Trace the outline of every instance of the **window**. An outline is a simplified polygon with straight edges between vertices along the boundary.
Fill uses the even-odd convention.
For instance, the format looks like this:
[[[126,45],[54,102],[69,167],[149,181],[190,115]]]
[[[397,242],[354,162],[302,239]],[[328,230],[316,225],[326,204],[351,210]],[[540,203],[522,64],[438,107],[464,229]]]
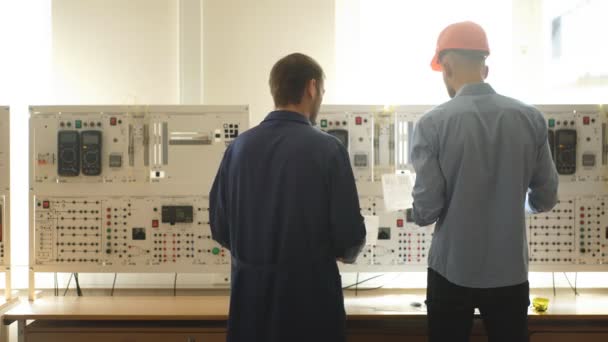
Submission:
[[[499,92],[533,104],[554,103],[605,103],[608,89],[608,45],[604,43],[602,17],[608,10],[608,2],[603,0],[572,0],[552,1],[530,0],[463,0],[459,1],[437,0],[432,2],[392,0],[336,0],[336,102],[354,104],[438,104],[448,99],[440,74],[430,70],[429,64],[434,52],[437,37],[443,28],[453,22],[472,20],[482,25],[487,33],[491,51],[488,61],[490,72],[488,81]]]
[[[489,80],[496,88],[506,92],[511,88],[512,50],[512,0],[489,1],[481,0],[465,0],[461,1],[439,0],[430,2],[393,0],[336,0],[336,102],[354,104],[433,104],[442,102],[448,99],[440,73],[430,70],[430,62],[434,54],[437,38],[441,30],[450,23],[468,20],[475,21],[484,27],[490,40],[491,56],[487,59],[491,69]]]

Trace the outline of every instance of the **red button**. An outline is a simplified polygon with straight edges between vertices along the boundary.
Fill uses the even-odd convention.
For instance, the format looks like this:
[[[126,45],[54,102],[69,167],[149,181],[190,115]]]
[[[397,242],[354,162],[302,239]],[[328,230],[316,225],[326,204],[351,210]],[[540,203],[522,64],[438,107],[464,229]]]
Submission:
[[[111,117],[113,118],[110,118],[110,124],[111,126],[115,126],[117,123],[117,119],[115,117]]]
[[[362,123],[362,118],[360,117],[356,117],[355,119],[356,125],[361,125]]]
[[[589,125],[590,121],[590,118],[588,116],[584,116],[586,117],[583,117],[583,124],[585,125]]]
[[[398,219],[397,222],[397,227],[403,227],[404,222],[403,219]]]
[[[152,223],[152,227],[154,228],[158,228],[159,226],[159,221],[157,220],[153,220]]]
[[[50,202],[48,201],[43,201],[43,207],[44,209],[48,209],[50,206]]]

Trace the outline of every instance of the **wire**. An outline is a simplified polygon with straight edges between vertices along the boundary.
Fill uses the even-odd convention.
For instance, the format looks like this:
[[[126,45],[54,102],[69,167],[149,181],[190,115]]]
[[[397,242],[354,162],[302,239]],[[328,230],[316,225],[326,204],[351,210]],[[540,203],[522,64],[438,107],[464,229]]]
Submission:
[[[66,296],[67,292],[68,292],[69,288],[73,275],[73,273],[71,273],[65,290],[63,296]]]
[[[75,285],[76,283],[77,296],[81,297],[82,295],[83,297],[82,291],[80,287],[78,275],[78,273],[74,273]]]
[[[177,281],[178,273],[175,273],[174,281],[173,294],[175,296],[176,296],[177,290]]]
[[[554,298],[556,296],[556,292],[555,279],[555,274],[556,273],[552,272],[553,289]]]
[[[371,288],[366,288],[358,289],[357,291],[361,292],[377,290],[382,288],[386,285],[382,285],[377,287]],[[351,289],[347,289],[347,291],[352,291]]]
[[[111,296],[114,296],[114,292],[117,278],[117,272],[116,274],[115,272],[114,277],[113,283],[111,291]]]
[[[54,275],[54,296],[58,296],[59,292],[58,283],[58,279],[57,272],[55,272]]]
[[[574,291],[575,295],[579,295],[579,293],[578,293],[576,288],[572,286],[572,285],[566,273],[567,272],[563,272],[564,275],[571,289]]]
[[[359,283],[358,278],[359,273],[357,273],[357,282],[353,284],[343,287],[343,290],[353,288],[351,287],[356,287],[359,285],[374,279],[384,276],[386,274],[383,274],[377,275],[361,281]]]
[[[389,281],[385,281],[383,285],[376,287],[372,288],[368,288],[358,289],[358,291],[372,291],[377,290],[383,288],[386,284],[387,283],[391,283],[400,277],[402,275],[399,273]],[[385,274],[380,275],[383,276],[387,274]]]

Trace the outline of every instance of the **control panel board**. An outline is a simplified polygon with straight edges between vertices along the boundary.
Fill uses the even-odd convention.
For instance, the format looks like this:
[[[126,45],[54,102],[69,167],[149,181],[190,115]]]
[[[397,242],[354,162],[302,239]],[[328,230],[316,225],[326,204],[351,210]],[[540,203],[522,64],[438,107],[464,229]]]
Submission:
[[[116,272],[149,272],[164,271],[168,272],[204,270],[205,266],[226,266],[230,264],[229,253],[212,240],[209,224],[208,197],[172,197],[168,196],[138,197],[127,196],[123,197],[58,197],[42,196],[35,198],[36,234],[35,238],[36,264],[74,271],[89,271],[93,268],[109,268]]]
[[[208,214],[208,195],[225,149],[238,135],[250,126],[247,106],[64,106],[60,107],[30,107],[30,182],[31,186],[30,221],[30,263],[35,272],[199,272],[206,271],[225,272],[229,270],[230,258],[229,253],[211,239]]]
[[[10,191],[10,111],[8,107],[0,107],[0,266],[10,266]]]
[[[419,227],[407,221],[404,211],[385,211],[382,189],[382,175],[412,169],[409,154],[409,146],[415,123],[431,106],[406,106],[391,108],[385,108],[381,106],[323,106],[317,120],[318,128],[340,139],[348,150],[360,198],[361,213],[365,216],[377,216],[379,221],[378,232],[375,243],[367,244],[354,265],[343,265],[342,270],[347,272],[356,271],[403,271],[421,269],[426,267],[428,252],[432,239],[433,227]]]
[[[535,271],[608,271],[608,222],[606,218],[608,195],[608,143],[607,130],[608,118],[602,107],[591,105],[544,105],[536,107],[545,115],[552,156],[560,176],[559,203],[551,212],[528,216],[527,224],[530,270]],[[375,243],[367,245],[355,264],[342,267],[343,271],[367,272],[388,271],[423,271],[426,267],[429,248],[432,241],[433,227],[418,227],[408,221],[403,211],[389,212],[384,210],[381,180],[382,174],[407,170],[413,171],[409,152],[416,123],[431,106],[403,106],[386,109],[381,106],[326,106],[321,109],[318,122],[319,128],[346,141],[357,183],[363,215],[379,216],[380,225]],[[363,165],[361,155],[371,155],[374,162]],[[339,135],[336,135],[336,126],[340,126]]]

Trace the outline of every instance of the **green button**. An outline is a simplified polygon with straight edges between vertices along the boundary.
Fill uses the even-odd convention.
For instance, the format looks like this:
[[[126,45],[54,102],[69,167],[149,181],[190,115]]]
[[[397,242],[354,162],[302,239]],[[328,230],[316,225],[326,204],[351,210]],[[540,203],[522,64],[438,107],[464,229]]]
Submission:
[[[549,119],[548,122],[549,127],[554,127],[555,125],[555,120],[553,119]]]
[[[212,249],[212,254],[214,255],[218,255],[220,253],[220,249],[216,247]]]
[[[324,119],[323,121],[322,119],[320,123],[322,128],[328,127],[327,126],[327,120]]]

